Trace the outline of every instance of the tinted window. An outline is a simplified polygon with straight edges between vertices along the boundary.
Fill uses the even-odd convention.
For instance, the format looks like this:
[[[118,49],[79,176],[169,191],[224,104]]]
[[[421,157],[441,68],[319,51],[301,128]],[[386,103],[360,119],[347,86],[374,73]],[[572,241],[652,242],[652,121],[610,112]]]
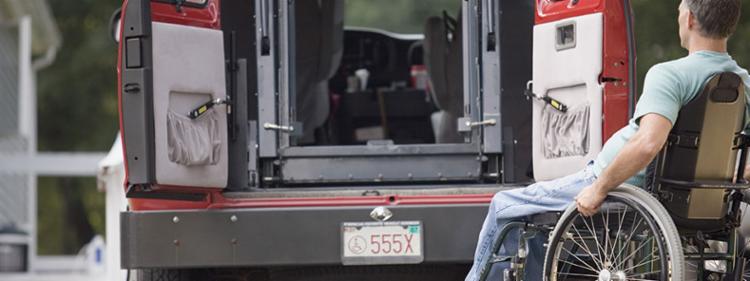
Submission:
[[[445,10],[453,17],[457,17],[457,14],[460,9],[461,2],[456,0],[382,0],[378,1],[366,0],[346,0],[345,11],[345,25],[350,26],[376,28],[398,33],[403,33],[412,34],[417,33],[422,34],[425,21],[429,16],[441,16]]]

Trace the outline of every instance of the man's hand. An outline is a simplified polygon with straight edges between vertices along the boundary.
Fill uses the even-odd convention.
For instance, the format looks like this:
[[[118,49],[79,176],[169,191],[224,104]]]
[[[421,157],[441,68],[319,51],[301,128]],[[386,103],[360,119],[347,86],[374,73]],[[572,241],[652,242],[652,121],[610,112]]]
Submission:
[[[644,168],[651,162],[661,149],[666,141],[672,126],[671,121],[665,117],[655,113],[650,113],[643,116],[641,119],[639,128],[635,135],[625,144],[614,159],[597,178],[592,185],[585,188],[577,195],[576,202],[578,211],[585,216],[590,216],[596,213],[609,192],[617,187]]]
[[[607,196],[607,192],[603,189],[599,188],[595,185],[590,185],[582,190],[576,197],[576,202],[577,210],[583,215],[587,217],[594,215],[598,210]]]

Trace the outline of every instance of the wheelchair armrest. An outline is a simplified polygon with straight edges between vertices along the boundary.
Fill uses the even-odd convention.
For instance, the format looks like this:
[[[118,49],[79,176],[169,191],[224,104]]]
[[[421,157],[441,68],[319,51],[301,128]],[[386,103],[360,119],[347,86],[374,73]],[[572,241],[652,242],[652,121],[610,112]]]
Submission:
[[[677,188],[686,189],[698,188],[705,189],[732,189],[730,190],[746,189],[750,188],[750,183],[744,181],[739,183],[732,183],[716,181],[698,181],[694,182],[690,181],[685,181],[666,179],[663,178],[658,180],[659,183],[666,184]]]

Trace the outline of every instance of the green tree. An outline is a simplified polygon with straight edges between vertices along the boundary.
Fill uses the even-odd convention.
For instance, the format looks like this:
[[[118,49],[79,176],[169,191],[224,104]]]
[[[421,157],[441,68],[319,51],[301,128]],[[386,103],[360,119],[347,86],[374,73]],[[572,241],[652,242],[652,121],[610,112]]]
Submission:
[[[117,48],[110,38],[108,25],[111,14],[122,2],[115,0],[81,0],[77,1],[49,0],[50,4],[64,42],[53,65],[38,74],[38,105],[39,151],[107,151],[111,145],[118,129],[117,118],[116,78],[115,71]],[[104,234],[104,195],[96,190],[95,180],[88,178],[50,178],[39,178],[38,207],[38,253],[43,254],[74,254],[97,233]]]
[[[677,18],[680,0],[662,0],[658,1],[648,0],[633,0],[632,5],[635,17],[634,28],[636,36],[638,63],[638,84],[642,86],[643,79],[649,68],[658,63],[679,58],[687,55],[687,51],[680,46]],[[746,2],[743,6],[743,14],[736,32],[729,42],[729,52],[741,66],[747,68],[750,61],[750,47],[746,42],[750,37],[750,6]]]
[[[452,16],[456,18],[461,6],[461,2],[454,0],[431,0],[427,1],[419,0],[387,0],[383,1],[363,0],[347,0],[345,11],[345,24],[349,26],[368,27],[377,28],[393,32],[412,34],[421,34],[427,18],[431,16],[442,16],[444,10]]]

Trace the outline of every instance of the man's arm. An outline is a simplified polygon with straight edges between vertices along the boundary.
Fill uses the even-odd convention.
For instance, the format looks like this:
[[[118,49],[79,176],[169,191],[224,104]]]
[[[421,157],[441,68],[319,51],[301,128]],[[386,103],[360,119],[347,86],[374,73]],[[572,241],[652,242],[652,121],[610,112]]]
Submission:
[[[640,119],[640,125],[638,130],[634,136],[626,143],[610,165],[606,168],[595,182],[590,186],[582,190],[576,198],[578,211],[587,216],[594,215],[609,192],[619,186],[628,179],[635,175],[649,164],[659,152],[665,143],[672,127],[671,122],[666,118],[658,114],[651,113],[644,116]]]

